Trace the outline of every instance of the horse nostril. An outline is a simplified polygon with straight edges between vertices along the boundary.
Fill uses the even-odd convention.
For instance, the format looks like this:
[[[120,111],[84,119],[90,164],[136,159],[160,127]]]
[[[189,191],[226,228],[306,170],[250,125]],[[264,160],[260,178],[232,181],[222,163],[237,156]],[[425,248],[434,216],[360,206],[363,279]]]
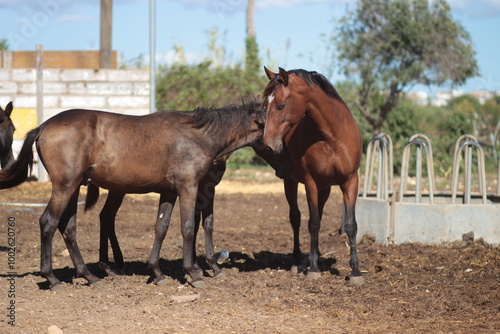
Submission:
[[[265,148],[267,154],[274,154],[274,150],[269,146],[266,146],[266,150]]]

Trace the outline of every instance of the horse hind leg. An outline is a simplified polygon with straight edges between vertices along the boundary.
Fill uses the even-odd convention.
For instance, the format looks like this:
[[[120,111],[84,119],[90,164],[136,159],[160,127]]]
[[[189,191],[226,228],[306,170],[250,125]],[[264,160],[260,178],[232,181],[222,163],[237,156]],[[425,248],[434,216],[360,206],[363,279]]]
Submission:
[[[123,201],[125,194],[116,193],[110,191],[104,206],[100,214],[100,238],[99,261],[99,267],[109,276],[116,276],[116,273],[111,269],[108,252],[108,240],[110,241],[113,253],[114,260],[118,267],[120,272],[124,273],[124,266],[125,268],[123,257],[117,238],[115,230],[115,221],[116,215]]]
[[[364,280],[359,269],[359,262],[357,254],[356,238],[357,232],[357,224],[355,216],[355,209],[357,196],[358,182],[357,172],[352,179],[341,188],[343,195],[343,225],[348,236],[350,248],[350,261],[349,261],[351,269],[350,282],[357,285],[363,285]]]
[[[50,289],[56,289],[61,283],[56,277],[53,272],[52,265],[52,248],[53,238],[58,225],[60,216],[54,210],[53,200],[51,199],[46,209],[39,219],[41,243],[40,275],[49,281]]]
[[[39,219],[41,239],[41,276],[48,280],[51,289],[56,289],[61,283],[54,275],[52,267],[52,247],[53,237],[57,228],[59,228],[68,249],[76,270],[78,276],[84,277],[91,284],[95,283],[100,280],[90,273],[83,260],[76,241],[76,220],[77,202],[79,190],[78,185],[72,194],[70,190],[59,190],[58,187],[53,185],[53,192],[46,209]]]
[[[60,220],[58,228],[62,235],[67,247],[76,270],[77,277],[82,277],[86,279],[90,285],[94,284],[100,281],[96,276],[90,273],[83,259],[76,240],[76,227],[77,205],[79,190],[79,188],[77,188],[70,200],[68,206]]]

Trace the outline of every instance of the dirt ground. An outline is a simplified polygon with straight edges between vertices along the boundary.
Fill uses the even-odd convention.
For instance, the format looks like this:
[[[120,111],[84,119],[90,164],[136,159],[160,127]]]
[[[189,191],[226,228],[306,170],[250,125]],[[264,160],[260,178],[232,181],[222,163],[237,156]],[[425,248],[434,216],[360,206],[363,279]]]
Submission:
[[[363,286],[352,286],[345,278],[350,273],[345,235],[339,235],[341,195],[334,190],[325,210],[320,239],[322,278],[309,281],[303,274],[292,275],[289,271],[291,265],[292,231],[288,221],[288,210],[281,186],[270,173],[259,171],[245,174],[237,171],[228,176],[218,188],[215,211],[215,238],[216,251],[224,249],[230,253],[229,261],[222,265],[226,278],[222,280],[206,276],[206,289],[195,289],[188,284],[182,272],[182,244],[177,207],[161,253],[161,266],[169,283],[161,287],[151,284],[150,273],[145,264],[152,245],[157,195],[128,195],[117,217],[117,230],[126,262],[126,274],[113,278],[105,277],[98,267],[98,214],[107,194],[103,191],[96,209],[84,214],[81,209],[78,218],[78,242],[84,258],[93,273],[103,278],[104,284],[90,288],[83,279],[74,277],[75,272],[61,236],[57,234],[54,239],[53,263],[56,275],[65,283],[63,291],[51,292],[46,281],[39,274],[40,245],[38,219],[44,207],[1,205],[0,232],[0,333],[224,333],[500,333],[500,247],[493,248],[480,242],[459,242],[447,245],[406,244],[385,246],[365,240],[359,244],[359,258],[366,282]],[[0,190],[0,203],[46,203],[50,195],[50,183],[29,183],[10,190]],[[300,203],[302,211],[302,250],[307,254],[309,246],[305,197],[301,192]],[[15,253],[9,253],[8,233],[15,237]],[[197,253],[204,256],[204,244],[202,236],[197,245]],[[15,222],[15,231],[8,229],[9,220]],[[14,314],[15,326],[8,324]]]

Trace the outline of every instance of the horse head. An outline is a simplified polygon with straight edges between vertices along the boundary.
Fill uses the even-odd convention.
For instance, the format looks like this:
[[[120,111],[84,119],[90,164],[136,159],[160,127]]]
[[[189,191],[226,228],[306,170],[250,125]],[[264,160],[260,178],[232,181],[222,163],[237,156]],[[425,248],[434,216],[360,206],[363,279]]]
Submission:
[[[300,89],[303,80],[293,74],[291,75],[281,68],[279,68],[279,73],[275,73],[265,68],[265,72],[270,80],[264,91],[264,97],[263,106],[266,110],[266,121],[264,129],[263,140],[264,144],[273,152],[278,153],[283,149],[283,139],[288,133],[305,115],[305,110],[306,100]]]

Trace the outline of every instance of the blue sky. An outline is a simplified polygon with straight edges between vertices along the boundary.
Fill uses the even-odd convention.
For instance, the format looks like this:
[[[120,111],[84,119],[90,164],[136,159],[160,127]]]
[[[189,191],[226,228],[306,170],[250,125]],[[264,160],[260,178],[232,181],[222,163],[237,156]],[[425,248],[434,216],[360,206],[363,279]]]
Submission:
[[[280,66],[287,69],[300,68],[319,71],[326,74],[331,73],[330,78],[333,82],[343,78],[333,69],[325,51],[327,45],[325,36],[332,33],[336,20],[345,14],[346,6],[354,7],[355,2],[347,0],[256,0],[255,22],[262,62],[273,70]],[[34,50],[37,44],[42,44],[45,50],[87,50],[99,48],[99,0],[0,0],[0,38],[8,38],[11,50]],[[227,52],[226,61],[241,62],[244,52],[246,0],[156,0],[157,39],[156,44],[158,62],[172,61],[175,46],[183,46],[188,61],[196,62],[209,56],[207,30],[217,27],[221,37],[219,42]],[[470,79],[461,89],[468,91],[479,90],[500,91],[500,0],[450,0],[450,4],[454,16],[471,34],[482,76]],[[149,56],[149,0],[114,0],[113,15],[113,49],[117,51],[122,59],[129,60],[140,55]],[[433,88],[431,92],[441,88]]]

